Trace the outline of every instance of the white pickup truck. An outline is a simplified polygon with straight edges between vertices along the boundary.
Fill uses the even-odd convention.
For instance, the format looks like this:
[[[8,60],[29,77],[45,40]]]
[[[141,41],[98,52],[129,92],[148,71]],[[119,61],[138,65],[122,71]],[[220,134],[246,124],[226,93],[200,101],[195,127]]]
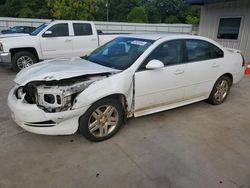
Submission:
[[[85,21],[50,21],[52,22],[42,24],[34,31],[30,35],[26,35],[9,37],[0,38],[0,62],[11,62],[15,71],[18,71],[35,63],[44,60],[54,58],[72,57],[81,56],[88,54],[95,49],[100,46],[117,37],[119,35],[111,34],[103,34],[99,35],[97,31],[93,22]]]

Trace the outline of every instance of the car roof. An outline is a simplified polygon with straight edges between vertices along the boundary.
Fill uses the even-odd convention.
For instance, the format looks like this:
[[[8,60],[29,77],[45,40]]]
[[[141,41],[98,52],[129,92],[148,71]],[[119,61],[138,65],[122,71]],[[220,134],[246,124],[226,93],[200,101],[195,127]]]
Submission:
[[[189,34],[185,34],[169,33],[140,33],[136,34],[131,34],[121,35],[121,37],[128,37],[142,39],[148,40],[152,40],[157,41],[155,40],[163,39],[163,38],[167,40],[168,39],[199,39],[204,40],[204,39],[206,40],[207,38],[202,37],[194,35]]]

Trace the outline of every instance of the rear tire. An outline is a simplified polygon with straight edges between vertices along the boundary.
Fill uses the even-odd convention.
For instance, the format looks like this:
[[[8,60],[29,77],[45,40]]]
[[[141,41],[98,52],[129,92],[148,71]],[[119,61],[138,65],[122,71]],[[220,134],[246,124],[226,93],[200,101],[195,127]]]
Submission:
[[[232,80],[227,76],[221,76],[216,82],[214,86],[208,99],[207,98],[207,102],[213,105],[217,105],[221,104],[225,101],[228,96],[232,84]]]
[[[15,53],[12,58],[12,66],[15,71],[18,72],[21,70],[38,62],[37,58],[30,52],[26,51],[21,51],[16,53]]]
[[[85,114],[80,117],[79,122],[79,132],[87,139],[91,141],[96,142],[103,141],[110,138],[116,134],[119,130],[123,122],[123,108],[121,103],[117,100],[111,98],[107,98],[96,102],[87,110]]]

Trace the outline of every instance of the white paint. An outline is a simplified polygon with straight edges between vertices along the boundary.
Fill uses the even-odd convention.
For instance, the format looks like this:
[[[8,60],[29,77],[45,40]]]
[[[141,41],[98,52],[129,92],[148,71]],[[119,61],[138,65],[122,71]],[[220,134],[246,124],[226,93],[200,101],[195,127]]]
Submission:
[[[47,26],[35,36],[19,34],[20,35],[11,35],[14,37],[3,37],[2,39],[0,35],[0,41],[3,45],[3,52],[10,52],[11,49],[24,48],[31,48],[35,49],[40,60],[45,60],[55,58],[83,56],[88,54],[95,49],[100,45],[104,44],[117,37],[119,35],[102,35],[98,38],[97,32],[95,26],[93,22],[83,21],[52,21],[54,22],[49,22]],[[57,37],[44,37],[43,34],[48,30],[55,25],[59,24],[61,23],[67,23],[69,30],[69,36]],[[91,24],[92,31],[92,35],[84,36],[75,36],[72,23],[84,23]]]
[[[218,78],[226,73],[232,74],[234,84],[238,82],[243,78],[245,67],[242,67],[242,58],[240,54],[234,51],[230,51],[209,39],[202,37],[187,35],[150,35],[130,35],[129,37],[145,39],[152,39],[156,40],[129,68],[123,71],[119,71],[91,63],[78,58],[66,59],[58,59],[32,66],[20,72],[17,76],[15,80],[18,84],[10,91],[8,98],[8,104],[18,125],[19,125],[28,131],[40,134],[58,135],[63,134],[71,134],[77,131],[79,117],[84,114],[89,107],[97,101],[107,96],[114,94],[123,94],[126,98],[129,112],[136,117],[153,113],[185,105],[208,98],[214,84]],[[114,72],[116,73],[93,83],[83,91],[76,97],[77,101],[70,110],[54,113],[47,113],[36,106],[36,104],[28,104],[25,100],[16,98],[14,92],[19,85],[24,85],[28,82],[42,80],[44,81],[52,79],[62,79],[89,74],[100,73],[103,72]],[[147,56],[159,45],[167,41],[175,39],[195,39],[204,40],[214,44],[224,51],[224,56],[223,58],[169,66],[151,70],[138,71],[138,69]],[[52,120],[57,124],[53,127],[32,127],[25,125],[25,122],[34,122],[47,121]],[[133,90],[135,90],[135,94],[133,97]],[[133,86],[133,78],[135,84]]]

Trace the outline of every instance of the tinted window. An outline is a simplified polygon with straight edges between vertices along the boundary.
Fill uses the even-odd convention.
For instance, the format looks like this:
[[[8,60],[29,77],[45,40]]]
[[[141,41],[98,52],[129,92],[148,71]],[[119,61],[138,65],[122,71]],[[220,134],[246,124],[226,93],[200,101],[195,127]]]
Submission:
[[[144,64],[148,63],[151,60],[155,59],[159,60],[163,62],[165,66],[173,65],[182,63],[182,42],[179,40],[175,40],[173,41],[169,41],[162,44],[155,49],[149,56]]]
[[[200,40],[186,40],[185,45],[186,43],[187,55],[187,61],[190,62],[195,61],[199,61],[211,59],[223,57],[224,56],[223,51],[214,45],[208,42]]]
[[[241,18],[221,18],[219,24],[218,34],[217,38],[220,39],[230,39],[237,40],[238,38],[240,27],[241,22]]]
[[[62,24],[58,24],[54,25],[48,29],[48,31],[52,31],[52,36],[54,37],[58,37],[69,36],[69,32],[68,25],[67,23],[60,23]]]
[[[75,36],[90,35],[92,35],[92,29],[91,24],[83,23],[73,23],[74,32]]]
[[[219,48],[214,45],[211,44],[212,56],[212,58],[219,58],[224,57],[224,52]]]
[[[41,32],[44,28],[48,26],[48,23],[44,23],[42,24],[34,30],[34,31],[30,34],[34,36]]]

